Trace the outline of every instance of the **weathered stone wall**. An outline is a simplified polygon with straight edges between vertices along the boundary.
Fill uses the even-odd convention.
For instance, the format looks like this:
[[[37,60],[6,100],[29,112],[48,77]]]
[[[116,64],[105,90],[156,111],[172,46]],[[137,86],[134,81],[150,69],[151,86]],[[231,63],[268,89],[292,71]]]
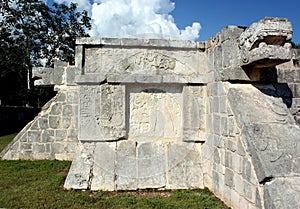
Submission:
[[[209,83],[207,87],[209,96],[207,124],[207,139],[203,147],[203,156],[207,157],[204,170],[204,184],[229,205],[234,208],[298,208],[300,204],[296,201],[300,198],[300,187],[298,169],[298,157],[297,151],[299,144],[300,129],[296,126],[297,116],[299,111],[298,98],[298,92],[300,78],[298,73],[300,72],[297,68],[297,58],[276,68],[271,65],[272,61],[281,62],[276,58],[282,52],[287,50],[289,44],[281,44],[285,48],[278,51],[278,55],[274,56],[276,49],[275,44],[270,47],[272,51],[260,48],[266,46],[270,41],[266,38],[266,43],[262,44],[253,51],[249,44],[250,52],[246,52],[249,56],[253,54],[253,58],[245,57],[238,51],[242,47],[238,38],[245,32],[243,28],[229,26],[205,43],[207,48],[206,52],[211,65],[215,70],[215,77],[218,82]],[[270,53],[271,60],[257,61],[258,53]],[[248,65],[250,59],[257,60],[252,64]]]
[[[236,117],[232,110],[232,104],[228,99],[228,90],[232,84],[224,82],[216,82],[208,85],[208,91],[209,99],[208,108],[207,140],[204,145],[203,152],[205,166],[204,177],[204,185],[212,190],[215,194],[226,202],[230,206],[234,208],[260,208],[262,204],[261,202],[262,192],[257,179],[251,159],[250,153],[247,150],[244,143],[241,139],[241,130],[236,120]]]
[[[287,92],[283,91],[282,93],[289,99],[291,99],[289,108],[297,123],[298,124],[300,125],[300,49],[293,49],[293,55],[292,59],[288,62],[277,66],[277,68],[278,82],[287,84],[290,91],[291,92]]]
[[[77,76],[76,82],[79,87],[79,136],[80,144],[65,184],[65,188],[100,190],[131,190],[151,188],[163,188],[167,189],[186,188],[203,188],[203,176],[201,160],[201,142],[205,141],[206,118],[205,103],[206,87],[203,83],[213,78],[212,71],[208,71],[207,65],[200,65],[206,62],[205,54],[198,51],[196,42],[186,42],[162,40],[149,40],[149,41],[125,39],[108,40],[104,39],[79,39],[76,59],[77,67],[84,65],[82,75]]]
[[[201,144],[188,144],[177,142],[138,142],[130,140],[125,140],[114,142],[102,142],[98,143],[92,142],[85,142],[77,147],[80,151],[76,154],[71,167],[70,172],[65,183],[65,188],[100,190],[108,191],[119,190],[132,190],[152,188],[170,189],[203,188],[203,176],[201,160]]]
[[[32,159],[49,159],[68,160],[72,160],[74,155],[75,149],[78,144],[78,133],[77,119],[76,117],[78,109],[78,93],[76,87],[69,87],[68,89],[60,90],[55,97],[46,104],[38,115],[28,124],[22,130],[14,139],[1,153],[2,159]]]

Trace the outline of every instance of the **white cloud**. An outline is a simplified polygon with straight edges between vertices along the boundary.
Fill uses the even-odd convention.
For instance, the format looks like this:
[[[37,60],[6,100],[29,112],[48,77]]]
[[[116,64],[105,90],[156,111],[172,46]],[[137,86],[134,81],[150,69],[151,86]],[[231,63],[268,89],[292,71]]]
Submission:
[[[90,15],[91,13],[90,14],[91,8],[91,4],[89,0],[55,0],[53,1],[59,4],[64,3],[70,4],[68,3],[74,2],[72,3],[77,3],[78,5],[78,9],[81,10],[86,10]]]
[[[194,40],[198,38],[201,27],[200,23],[194,22],[192,26],[188,26],[181,30],[176,26],[173,16],[169,13],[175,9],[175,4],[169,0],[94,0],[92,5],[89,0],[54,0],[58,3],[63,3],[74,2],[78,4],[80,10],[87,10],[92,20],[92,29],[89,34],[94,37],[136,37],[159,38],[175,39]]]

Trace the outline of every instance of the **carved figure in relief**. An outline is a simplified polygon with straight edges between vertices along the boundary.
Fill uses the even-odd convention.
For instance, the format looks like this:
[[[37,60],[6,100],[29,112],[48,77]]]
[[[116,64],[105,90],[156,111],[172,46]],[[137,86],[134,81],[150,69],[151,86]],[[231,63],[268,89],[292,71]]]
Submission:
[[[171,94],[158,89],[147,89],[141,92],[130,92],[130,123],[129,138],[142,138],[146,139],[148,138],[153,140],[153,138],[158,140],[171,139],[175,140],[180,137],[181,133],[181,116],[182,118],[181,109],[181,95]]]
[[[125,67],[125,72],[132,73],[137,72],[143,70],[151,71],[155,74],[160,70],[166,71],[167,70],[174,70],[174,69],[176,65],[176,60],[162,54],[155,52],[142,52],[130,57],[127,59],[122,61],[120,65],[118,66],[122,66],[123,69],[119,69],[123,71]]]
[[[123,133],[125,126],[124,117],[125,119],[124,113],[125,115],[124,102],[124,96],[122,90],[125,87],[119,86],[117,86],[105,84],[100,86],[100,106],[96,111],[97,123],[100,127],[101,131],[103,132],[105,136],[117,136],[115,137],[122,136],[123,138]]]

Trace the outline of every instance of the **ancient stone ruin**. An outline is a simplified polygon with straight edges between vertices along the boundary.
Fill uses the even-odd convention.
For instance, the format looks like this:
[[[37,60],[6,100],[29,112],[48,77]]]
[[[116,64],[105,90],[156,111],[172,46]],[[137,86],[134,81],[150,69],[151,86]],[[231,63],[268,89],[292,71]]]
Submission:
[[[75,67],[58,61],[53,68],[35,68],[33,74],[39,79],[35,81],[36,85],[54,86],[57,95],[45,105],[37,117],[23,129],[1,154],[2,159],[45,159],[74,160],[64,185],[68,189],[113,190],[133,190],[150,188],[167,189],[186,189],[207,187],[230,207],[237,208],[300,208],[300,82],[299,51],[291,49],[292,25],[287,19],[275,18],[266,18],[246,28],[233,26],[227,27],[206,42],[149,39],[111,39],[79,38],[77,42]]]

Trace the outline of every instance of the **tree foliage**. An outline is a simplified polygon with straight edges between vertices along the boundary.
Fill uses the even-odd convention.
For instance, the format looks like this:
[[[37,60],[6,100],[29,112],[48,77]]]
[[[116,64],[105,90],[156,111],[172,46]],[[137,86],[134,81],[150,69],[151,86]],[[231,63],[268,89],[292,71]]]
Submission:
[[[296,44],[295,42],[291,42],[292,46],[292,48],[299,49],[300,49],[300,44]]]
[[[81,12],[77,11],[77,5],[73,3],[69,5],[55,3],[50,7],[40,0],[2,0],[0,4],[0,82],[1,92],[0,97],[2,104],[19,105],[27,104],[36,105],[38,100],[43,104],[48,98],[44,90],[38,89],[32,87],[31,72],[32,67],[41,66],[52,67],[55,59],[74,63],[75,39],[79,36],[88,36],[86,31],[91,28],[90,21],[86,11]]]

